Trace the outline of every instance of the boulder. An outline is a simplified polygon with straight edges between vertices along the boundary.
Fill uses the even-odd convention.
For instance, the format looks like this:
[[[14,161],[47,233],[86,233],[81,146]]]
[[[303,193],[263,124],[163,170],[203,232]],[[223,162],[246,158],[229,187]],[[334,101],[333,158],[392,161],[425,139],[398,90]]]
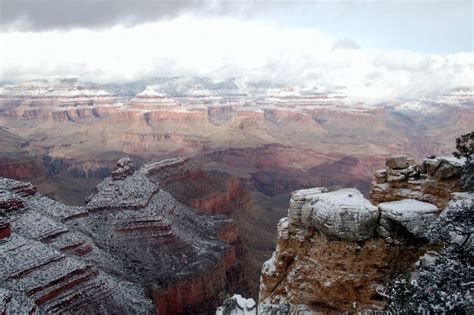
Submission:
[[[426,173],[431,176],[434,175],[435,171],[437,170],[441,163],[441,160],[437,159],[426,159],[423,161],[423,165],[422,169],[424,173]]]
[[[393,174],[389,174],[387,178],[387,182],[390,183],[402,182],[407,180],[408,176],[404,174],[398,174],[400,175]]]
[[[379,208],[381,216],[381,222],[396,222],[405,228],[410,233],[418,237],[424,236],[428,225],[430,223],[437,217],[438,209],[435,205],[428,203],[412,199],[404,199],[404,200],[380,203]],[[386,229],[389,226],[385,226]]]
[[[377,207],[373,206],[357,189],[341,189],[337,191],[315,194],[311,200],[301,207],[301,224],[306,227],[312,227],[317,229],[328,236],[346,240],[355,241],[366,240],[374,235],[374,228],[377,215]],[[290,213],[299,209],[290,209]]]
[[[290,224],[301,225],[301,210],[302,206],[313,199],[313,197],[323,192],[327,192],[329,190],[325,187],[314,187],[316,188],[305,189],[299,190],[292,193],[290,201],[290,209],[288,215],[288,220]]]
[[[408,167],[409,165],[409,161],[407,156],[405,155],[393,155],[395,156],[391,156],[386,159],[386,166],[392,169],[404,169]]]
[[[462,172],[463,167],[465,163],[465,161],[461,159],[458,159],[452,156],[443,156],[438,159],[441,161],[441,166],[435,171],[434,176],[435,177],[439,179],[448,179],[454,177],[460,176]]]
[[[447,179],[455,176],[459,176],[461,174],[462,168],[463,167],[455,165],[448,163],[443,163],[436,171],[433,176],[440,179]]]
[[[383,170],[377,170],[374,174],[374,176],[376,184],[381,184],[386,182],[387,178],[387,170],[381,169]]]

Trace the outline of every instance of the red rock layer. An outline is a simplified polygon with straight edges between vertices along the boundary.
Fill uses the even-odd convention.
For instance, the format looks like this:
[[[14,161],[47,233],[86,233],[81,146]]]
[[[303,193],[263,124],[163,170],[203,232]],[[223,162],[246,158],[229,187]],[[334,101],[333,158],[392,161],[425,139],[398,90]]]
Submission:
[[[11,229],[10,224],[9,222],[0,220],[0,240],[9,237],[11,234]]]

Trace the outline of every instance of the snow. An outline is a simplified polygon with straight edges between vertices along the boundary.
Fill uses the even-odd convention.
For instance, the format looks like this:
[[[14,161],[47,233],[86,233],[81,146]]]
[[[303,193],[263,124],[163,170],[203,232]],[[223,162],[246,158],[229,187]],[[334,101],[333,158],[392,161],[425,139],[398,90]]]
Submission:
[[[455,192],[457,193],[452,193],[452,202],[466,201],[473,202],[474,202],[474,193],[466,192]]]
[[[142,93],[137,94],[137,96],[146,97],[167,97],[167,95],[162,93],[159,93],[154,90],[152,86],[147,86],[144,91],[140,92]]]
[[[188,96],[210,96],[214,94],[209,91],[210,90],[206,90],[203,86],[199,85],[193,85],[188,91],[186,94]]]
[[[428,203],[412,199],[405,199],[400,201],[387,202],[379,204],[379,208],[382,212],[386,212],[390,214],[390,216],[396,216],[411,217],[422,214],[429,213],[437,213],[438,209],[435,205]]]
[[[457,166],[461,166],[464,165],[466,160],[464,158],[460,159],[455,157],[456,156],[450,155],[442,155],[444,156],[439,156],[436,158],[442,161],[445,161],[449,163]]]
[[[330,192],[325,192],[326,188],[317,188],[302,190],[293,193],[290,203],[289,218],[292,225],[308,227],[313,227],[327,235],[343,239],[354,241],[364,240],[373,236],[373,224],[377,216],[378,211],[377,207],[373,206],[357,189],[342,189]]]
[[[275,252],[274,252],[269,260],[265,261],[262,267],[262,274],[267,275],[271,277],[275,275],[276,271],[275,258]]]
[[[373,209],[374,207],[369,200],[365,199],[361,193],[357,189],[351,188],[346,189],[342,189],[335,191],[327,193],[323,193],[318,196],[319,200],[325,203],[333,205],[339,207],[356,211],[358,210]]]
[[[315,187],[313,188],[298,190],[292,193],[292,197],[291,198],[296,201],[303,200],[313,197],[315,195],[317,195],[328,191],[326,187]]]
[[[235,294],[234,297],[239,307],[243,309],[250,309],[254,308],[256,304],[254,300],[251,298],[247,299],[238,294]]]
[[[381,219],[385,222],[389,219],[398,223],[407,229],[407,231],[416,236],[420,237],[424,237],[428,230],[428,225],[436,219],[438,215],[438,208],[432,204],[412,199],[403,199],[405,200],[382,203],[379,204],[379,208],[381,213]]]
[[[243,297],[239,294],[235,294],[230,298],[236,302],[236,305],[234,309],[229,313],[227,314],[232,315],[255,315],[257,314],[256,303],[252,298],[247,299]],[[216,315],[222,315],[224,314],[224,310],[223,306],[221,306],[216,310]]]
[[[77,85],[79,84],[69,85],[67,84],[51,86],[47,85],[29,85],[22,84],[18,85],[7,85],[0,88],[0,96],[19,97],[23,97],[27,96],[32,97],[112,97],[114,95],[104,90],[91,86]]]

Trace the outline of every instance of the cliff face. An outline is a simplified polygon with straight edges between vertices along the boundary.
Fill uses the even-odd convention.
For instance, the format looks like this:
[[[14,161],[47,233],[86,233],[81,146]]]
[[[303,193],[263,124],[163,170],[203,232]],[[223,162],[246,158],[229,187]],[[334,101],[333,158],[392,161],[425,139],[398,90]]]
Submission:
[[[157,312],[161,314],[208,313],[216,308],[218,301],[217,296],[220,291],[244,290],[245,280],[244,270],[237,260],[239,232],[232,220],[222,216],[209,216],[178,202],[168,193],[161,189],[159,171],[167,162],[148,165],[135,172],[130,159],[122,159],[118,163],[111,176],[98,185],[94,193],[87,198],[86,207],[76,207],[66,206],[38,194],[31,184],[5,179],[0,180],[0,208],[1,212],[0,237],[0,313],[18,310],[27,312],[36,309],[47,312],[79,312],[128,313],[143,314]]]
[[[388,170],[377,171],[370,195],[373,203],[366,199],[355,189],[340,189],[332,192],[322,187],[297,191],[292,194],[288,216],[279,221],[277,246],[272,258],[263,264],[260,288],[259,313],[265,313],[303,310],[328,313],[349,312],[383,309],[385,299],[377,292],[397,272],[409,270],[429,246],[425,228],[435,220],[451,198],[451,193],[461,190],[458,183],[462,161],[451,157],[428,158],[418,164],[404,156],[387,158]]]

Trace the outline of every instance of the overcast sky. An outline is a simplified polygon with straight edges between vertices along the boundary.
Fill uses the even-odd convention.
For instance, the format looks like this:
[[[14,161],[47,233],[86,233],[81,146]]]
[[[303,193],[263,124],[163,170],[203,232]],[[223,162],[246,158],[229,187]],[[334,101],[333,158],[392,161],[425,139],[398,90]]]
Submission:
[[[389,99],[395,97],[416,97],[433,95],[453,88],[474,86],[473,19],[474,12],[473,1],[398,0],[372,1],[280,1],[262,0],[258,1],[176,0],[161,1],[143,0],[0,0],[0,80],[13,81],[42,77],[78,77],[84,80],[100,82],[122,82],[155,76],[204,75],[219,78],[241,76],[251,79],[269,79],[281,82],[314,85],[324,88],[344,87],[347,93],[369,99]]]

